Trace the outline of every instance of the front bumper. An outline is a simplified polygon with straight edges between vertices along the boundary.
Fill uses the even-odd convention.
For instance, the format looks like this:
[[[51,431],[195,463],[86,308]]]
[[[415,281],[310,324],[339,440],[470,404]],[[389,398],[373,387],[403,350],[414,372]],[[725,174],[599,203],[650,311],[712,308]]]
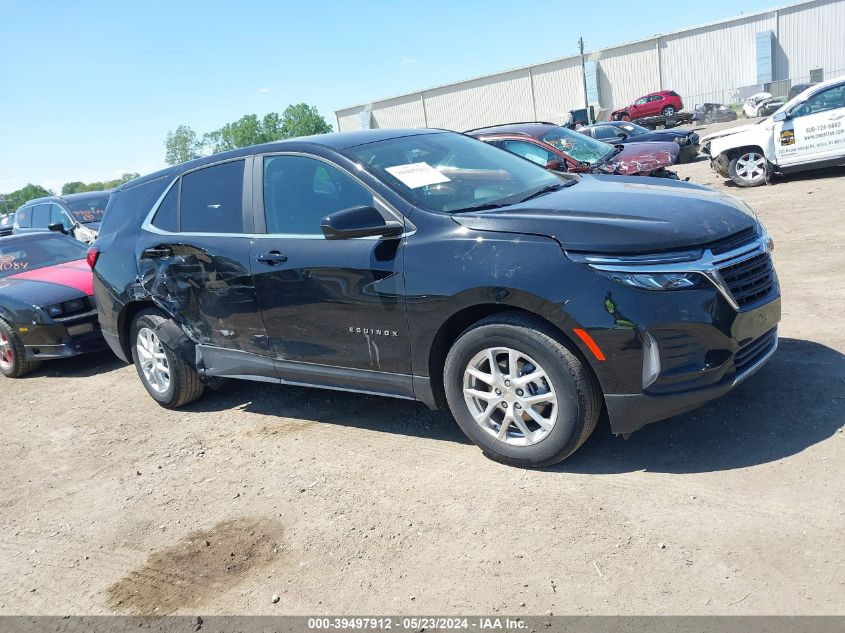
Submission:
[[[30,324],[23,327],[28,331],[19,333],[21,339],[24,344],[27,358],[32,359],[52,359],[65,358],[87,353],[99,351],[106,347],[96,316],[96,311],[84,314],[60,319],[56,319],[49,323],[39,324]]]
[[[682,413],[725,394],[760,369],[775,351],[777,344],[777,328],[781,315],[781,302],[777,278],[768,296],[738,310],[714,287],[680,291],[648,291],[625,287],[610,280],[603,280],[591,287],[567,305],[568,313],[590,334],[607,359],[601,362],[590,349],[576,340],[576,344],[593,369],[602,388],[612,431],[617,434],[629,434],[650,423]],[[658,376],[644,388],[647,336],[656,342],[660,363]]]
[[[607,394],[605,400],[610,419],[616,423],[611,425],[614,433],[626,435],[640,429],[645,425],[687,412],[726,394],[759,370],[775,352],[777,347],[777,330],[773,330],[751,344],[755,349],[739,371],[734,368],[733,375],[726,378],[715,385],[667,394],[652,394],[647,392],[638,394]]]

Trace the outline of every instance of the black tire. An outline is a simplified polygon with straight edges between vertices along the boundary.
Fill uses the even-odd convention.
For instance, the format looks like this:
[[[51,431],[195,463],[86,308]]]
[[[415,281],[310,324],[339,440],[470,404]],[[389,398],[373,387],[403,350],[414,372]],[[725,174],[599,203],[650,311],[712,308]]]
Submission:
[[[670,117],[675,115],[676,111],[677,110],[673,107],[675,106],[667,105],[669,106],[664,107],[662,111],[663,116]]]
[[[742,150],[730,160],[728,168],[728,174],[731,179],[737,186],[744,187],[753,187],[762,185],[768,182],[772,174],[772,165],[766,160],[761,151],[757,150]],[[755,156],[759,156],[761,160],[765,163],[763,167],[752,173],[748,171],[748,167],[743,167],[743,160],[746,164]]]
[[[185,405],[196,400],[203,394],[204,385],[195,368],[176,354],[163,341],[159,341],[164,354],[169,372],[169,383],[165,389],[159,391],[150,383],[144,373],[138,351],[138,334],[145,329],[155,331],[168,321],[161,313],[152,309],[140,311],[133,321],[130,332],[130,341],[132,357],[136,370],[143,385],[152,398],[165,408],[174,409]]]
[[[17,378],[22,377],[35,371],[41,366],[42,361],[38,360],[27,359],[25,347],[20,339],[15,332],[13,327],[6,321],[0,318],[0,333],[7,343],[8,353],[8,363],[4,362],[0,363],[0,373],[9,378]]]
[[[449,408],[461,429],[490,459],[507,464],[522,467],[545,467],[564,460],[582,445],[594,430],[601,411],[601,397],[600,390],[592,374],[572,351],[558,339],[556,333],[543,323],[520,314],[502,313],[483,319],[466,330],[455,342],[447,355],[444,373],[444,385]],[[482,351],[492,347],[507,347],[534,358],[545,372],[556,393],[567,397],[559,399],[554,424],[546,436],[529,446],[515,446],[498,439],[476,422],[464,398],[464,373],[471,360]]]

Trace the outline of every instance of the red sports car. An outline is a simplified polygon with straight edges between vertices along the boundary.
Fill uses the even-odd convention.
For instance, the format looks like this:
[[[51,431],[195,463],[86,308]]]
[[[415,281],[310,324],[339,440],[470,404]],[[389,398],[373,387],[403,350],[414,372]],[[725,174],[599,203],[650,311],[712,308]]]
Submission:
[[[654,116],[673,116],[679,111],[683,109],[683,103],[679,94],[669,89],[648,94],[637,99],[628,106],[612,111],[610,116],[610,120],[631,120]]]
[[[677,174],[665,168],[677,162],[680,149],[677,143],[665,142],[629,143],[625,145],[611,145],[552,123],[518,123],[470,130],[467,134],[544,166],[552,171],[565,171],[577,173],[607,173],[621,175],[636,175],[677,178]]]
[[[77,240],[55,233],[31,233],[0,238],[0,373],[11,378],[21,377],[37,369],[43,360],[68,357],[105,348],[106,344],[101,334],[92,295],[93,273],[86,260],[86,246]]]

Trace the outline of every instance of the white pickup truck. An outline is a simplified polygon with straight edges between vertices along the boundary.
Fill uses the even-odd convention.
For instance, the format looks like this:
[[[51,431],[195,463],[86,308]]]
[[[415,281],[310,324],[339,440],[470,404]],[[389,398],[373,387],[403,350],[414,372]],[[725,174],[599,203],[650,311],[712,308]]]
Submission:
[[[767,182],[773,172],[785,174],[793,172],[845,164],[845,76],[816,84],[793,98],[771,115],[753,124],[728,129],[705,136],[701,139],[702,151],[710,156],[712,168],[725,178],[729,178],[742,187],[758,186]]]

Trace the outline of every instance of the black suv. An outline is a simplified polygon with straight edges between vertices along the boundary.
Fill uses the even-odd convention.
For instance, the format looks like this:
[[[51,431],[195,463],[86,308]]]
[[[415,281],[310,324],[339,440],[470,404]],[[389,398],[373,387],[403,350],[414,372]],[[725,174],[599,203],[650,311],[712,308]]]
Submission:
[[[54,230],[71,236],[82,242],[91,243],[96,239],[102,217],[110,197],[110,191],[99,191],[55,196],[49,196],[30,200],[15,211],[13,233],[18,234]]]
[[[627,435],[648,423],[680,413],[729,391],[759,368],[775,350],[780,309],[779,288],[770,255],[771,242],[749,207],[733,197],[690,183],[635,177],[554,174],[524,159],[461,134],[434,130],[369,130],[280,141],[198,159],[127,183],[114,192],[89,259],[95,270],[95,294],[103,333],[117,356],[134,362],[146,390],[165,407],[178,407],[199,398],[206,382],[225,377],[336,389],[419,400],[431,407],[448,407],[465,433],[490,456],[510,464],[541,466],[560,461],[581,446],[605,409],[614,433]]]

